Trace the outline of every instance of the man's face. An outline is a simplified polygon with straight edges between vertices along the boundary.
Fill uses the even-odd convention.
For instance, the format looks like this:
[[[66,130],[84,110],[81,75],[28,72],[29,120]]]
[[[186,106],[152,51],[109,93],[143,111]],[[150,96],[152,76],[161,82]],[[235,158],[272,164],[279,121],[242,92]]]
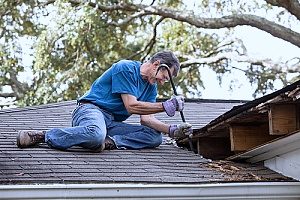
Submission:
[[[157,82],[158,84],[162,85],[166,82],[170,80],[170,78],[168,74],[168,72],[166,68],[160,68],[158,71],[159,65],[160,67],[160,62],[158,61],[159,62],[154,62],[152,65],[153,69],[152,71],[152,75],[150,76],[151,78],[147,80],[152,84],[153,84]],[[174,70],[173,66],[170,70],[171,74],[173,74]]]
[[[156,76],[156,82],[158,82],[158,84],[163,85],[164,83],[169,81],[170,79],[167,69],[163,68],[161,68],[158,72]],[[171,74],[173,74],[174,68],[171,68],[170,70]]]

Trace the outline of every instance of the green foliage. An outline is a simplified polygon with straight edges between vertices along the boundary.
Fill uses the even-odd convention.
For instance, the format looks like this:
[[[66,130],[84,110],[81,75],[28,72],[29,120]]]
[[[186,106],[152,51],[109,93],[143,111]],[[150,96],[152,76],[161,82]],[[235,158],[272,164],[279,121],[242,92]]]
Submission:
[[[24,71],[25,68],[22,62],[22,49],[20,41],[20,38],[31,37],[36,37],[38,34],[38,30],[40,27],[34,20],[34,10],[37,5],[36,1],[25,1],[20,0],[18,1],[0,0],[0,15],[1,17],[0,24],[0,77],[1,75],[0,82],[1,86],[11,86],[11,91],[5,91],[3,87],[0,88],[0,92],[5,94],[9,92],[13,92],[15,96],[8,96],[13,97],[18,101],[24,97],[25,90],[28,86],[28,84],[18,80],[16,78],[19,73]]]
[[[34,0],[29,1],[21,0],[16,1],[0,0],[0,76],[0,93],[5,92],[3,86],[10,85],[17,104],[22,106],[40,104],[65,100],[76,99],[87,91],[94,80],[100,76],[112,63],[122,59],[128,59],[143,60],[153,53],[167,49],[176,52],[181,62],[187,61],[187,57],[196,58],[209,58],[225,52],[241,52],[242,46],[237,41],[224,45],[223,41],[232,35],[231,28],[222,38],[213,31],[209,31],[178,21],[156,15],[140,16],[120,25],[115,25],[131,17],[135,13],[132,9],[116,10],[109,12],[102,11],[92,3],[76,3],[76,1],[60,0],[51,2]],[[203,75],[200,71],[201,67],[208,67],[213,70],[221,84],[223,75],[233,70],[229,59],[221,59],[215,62],[207,63],[191,64],[185,67],[174,81],[178,88],[179,92],[190,97],[201,97],[201,90],[204,86],[202,80]],[[257,10],[267,12],[273,8],[269,5],[256,1],[244,1],[206,0],[202,1],[193,1],[194,15],[200,14],[204,16],[219,16],[240,13],[250,13]],[[278,79],[285,84],[288,84],[287,74],[255,64],[249,66],[245,73],[251,83],[257,85],[256,93],[265,93],[273,88],[273,82]],[[190,9],[191,4],[181,0],[164,0],[155,2],[156,6],[183,10]],[[33,45],[26,48],[33,54],[33,63],[26,66],[24,62],[24,39],[31,41]],[[173,92],[169,83],[159,87],[159,97],[169,97]],[[120,1],[103,0],[91,1],[100,5],[111,6],[118,6]],[[28,82],[22,81],[21,73],[28,69],[33,73],[32,80]],[[284,21],[287,12],[279,12],[274,15],[277,21]],[[144,3],[144,1],[128,0],[122,0],[123,4],[129,3],[133,4]],[[152,31],[155,26],[156,32]]]
[[[33,67],[35,77],[37,81],[34,86],[34,93],[28,95],[26,104],[30,103],[34,104],[58,101],[72,99],[76,99],[89,89],[91,83],[107,69],[112,63],[129,54],[133,53],[126,46],[127,42],[126,39],[127,31],[120,28],[108,25],[108,18],[87,5],[82,5],[77,7],[59,10],[59,18],[53,19],[56,25],[53,30],[46,31],[39,37],[39,41],[36,48],[37,49],[35,63]],[[59,7],[65,8],[65,4]]]
[[[256,95],[258,92],[264,94],[266,94],[269,90],[273,90],[274,88],[274,84],[273,86],[274,81],[279,80],[286,85],[288,84],[287,77],[286,79],[287,75],[286,73],[277,73],[279,72],[271,68],[261,67],[263,66],[252,64],[254,65],[250,65],[249,68],[250,69],[246,74],[252,84],[254,84],[258,86],[253,96],[256,97]]]

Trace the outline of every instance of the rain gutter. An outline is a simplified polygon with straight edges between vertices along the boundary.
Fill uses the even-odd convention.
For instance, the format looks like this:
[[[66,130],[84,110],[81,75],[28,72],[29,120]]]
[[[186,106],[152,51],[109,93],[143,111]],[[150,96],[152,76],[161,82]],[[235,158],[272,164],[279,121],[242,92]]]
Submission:
[[[133,183],[127,184],[57,184],[35,185],[0,185],[0,199],[53,199],[120,199],[174,199],[300,199],[300,182],[249,182],[247,183],[230,183],[208,184],[137,184]]]

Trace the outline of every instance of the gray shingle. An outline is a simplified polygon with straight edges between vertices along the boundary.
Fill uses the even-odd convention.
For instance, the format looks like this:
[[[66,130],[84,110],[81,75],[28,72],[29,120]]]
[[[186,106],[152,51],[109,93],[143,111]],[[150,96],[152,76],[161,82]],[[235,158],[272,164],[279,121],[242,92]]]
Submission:
[[[71,122],[71,113],[76,105],[76,101],[67,101],[59,103],[30,107],[5,110],[0,111],[0,184],[9,184],[60,183],[116,183],[120,182],[151,183],[200,183],[238,181],[255,181],[259,180],[263,181],[290,180],[278,174],[259,165],[239,164],[228,162],[226,166],[236,166],[233,169],[239,168],[239,172],[227,170],[221,170],[220,166],[224,166],[226,162],[211,161],[193,153],[172,145],[164,144],[154,149],[132,150],[121,150],[105,151],[101,153],[93,153],[77,148],[73,148],[68,151],[60,151],[48,148],[45,144],[37,148],[23,149],[18,149],[16,145],[16,139],[17,131],[23,129],[39,129],[46,130],[50,128],[70,126]],[[235,101],[222,101],[201,100],[187,103],[184,112],[187,121],[193,124],[196,129],[204,126],[209,122],[240,103]],[[168,123],[180,123],[181,121],[179,114],[172,118],[167,117],[163,112],[155,116]],[[138,116],[132,116],[126,121],[129,123],[136,123],[139,121]]]

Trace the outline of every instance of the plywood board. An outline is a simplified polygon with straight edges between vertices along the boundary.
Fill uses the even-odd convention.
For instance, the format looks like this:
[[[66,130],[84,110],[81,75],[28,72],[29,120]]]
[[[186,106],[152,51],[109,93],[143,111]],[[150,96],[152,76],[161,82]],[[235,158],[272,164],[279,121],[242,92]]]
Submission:
[[[269,135],[269,130],[267,122],[266,124],[246,125],[231,125],[230,128],[230,133],[231,151],[238,152],[247,150],[251,148],[269,141],[276,138],[276,136]]]
[[[273,135],[281,135],[290,133],[297,130],[297,106],[294,104],[283,104],[281,105],[275,104],[270,106],[269,115],[269,126],[270,134]]]

